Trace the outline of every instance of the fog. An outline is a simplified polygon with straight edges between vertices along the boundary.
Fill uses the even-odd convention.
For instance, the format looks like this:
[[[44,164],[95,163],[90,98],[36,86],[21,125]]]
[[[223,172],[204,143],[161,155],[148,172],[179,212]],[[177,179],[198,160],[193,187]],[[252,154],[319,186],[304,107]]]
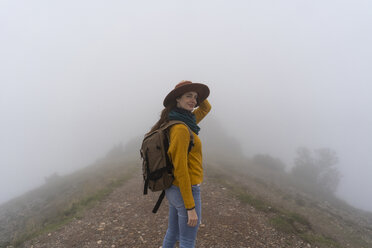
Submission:
[[[304,146],[314,149],[326,147],[336,150],[340,161],[338,166],[343,176],[337,194],[354,206],[372,211],[371,189],[372,161],[370,150],[372,146],[372,70],[372,2],[367,0],[339,1],[268,0],[252,1],[69,1],[18,1],[2,0],[0,7],[0,203],[44,183],[44,178],[56,172],[62,175],[86,166],[103,156],[114,146],[144,134],[158,119],[165,95],[181,80],[205,83],[210,87],[211,116],[219,120],[230,136],[241,142],[244,153],[249,156],[259,153],[266,153],[279,158],[291,168],[297,147]],[[208,117],[200,128],[208,125]]]

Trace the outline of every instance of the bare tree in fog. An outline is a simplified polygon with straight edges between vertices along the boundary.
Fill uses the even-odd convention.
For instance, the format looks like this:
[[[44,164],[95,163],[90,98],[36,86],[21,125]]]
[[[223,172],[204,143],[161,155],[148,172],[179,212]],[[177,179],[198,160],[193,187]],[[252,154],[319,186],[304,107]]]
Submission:
[[[339,170],[336,166],[339,162],[336,152],[328,148],[317,149],[311,152],[307,147],[302,147],[297,149],[297,154],[295,160],[295,166],[292,170],[292,175],[306,186],[310,186],[313,188],[317,188],[326,193],[335,193],[339,184],[341,178],[341,174]]]

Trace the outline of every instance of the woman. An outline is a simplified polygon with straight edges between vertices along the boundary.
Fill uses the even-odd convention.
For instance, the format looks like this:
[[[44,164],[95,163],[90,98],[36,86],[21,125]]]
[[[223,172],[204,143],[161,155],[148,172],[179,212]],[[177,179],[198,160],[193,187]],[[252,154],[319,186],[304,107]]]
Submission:
[[[194,138],[194,144],[189,152],[190,135],[189,130],[184,124],[179,124],[173,125],[170,129],[170,143],[168,153],[174,167],[174,181],[172,186],[166,190],[166,194],[169,204],[169,213],[168,228],[163,241],[163,248],[173,248],[178,239],[180,243],[180,248],[187,248],[194,247],[198,229],[201,218],[201,209],[200,186],[203,179],[202,154],[202,149],[201,142],[198,136],[200,129],[197,124],[207,115],[212,107],[206,99],[209,95],[209,89],[207,85],[186,81],[181,81],[165,98],[163,104],[166,108],[162,111],[160,119],[151,130],[157,129],[163,123],[169,120],[181,120],[192,130]]]

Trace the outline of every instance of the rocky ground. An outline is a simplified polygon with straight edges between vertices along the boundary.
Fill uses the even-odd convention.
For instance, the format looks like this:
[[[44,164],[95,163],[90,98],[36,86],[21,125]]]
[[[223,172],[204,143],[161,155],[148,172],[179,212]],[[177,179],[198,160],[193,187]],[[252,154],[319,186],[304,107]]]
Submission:
[[[111,248],[122,247],[136,248],[151,247],[160,248],[167,226],[167,203],[165,199],[156,215],[151,212],[159,194],[150,192],[147,196],[142,195],[142,183],[140,174],[118,188],[102,201],[84,213],[82,218],[76,219],[54,232],[44,234],[24,244],[24,247],[38,248],[45,247],[51,248],[70,247],[107,247]],[[227,189],[206,178],[202,185],[202,223],[199,230],[196,247],[203,248],[249,248],[271,247],[275,248],[282,247],[312,247],[297,237],[277,231],[268,223],[268,216],[264,213],[255,209],[248,204],[244,204],[230,195]]]

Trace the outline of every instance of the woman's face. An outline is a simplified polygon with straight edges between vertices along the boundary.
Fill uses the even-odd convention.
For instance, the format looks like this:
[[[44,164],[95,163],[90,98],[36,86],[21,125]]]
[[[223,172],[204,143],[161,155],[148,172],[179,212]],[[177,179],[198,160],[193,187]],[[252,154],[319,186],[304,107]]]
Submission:
[[[190,111],[192,111],[195,107],[197,103],[197,93],[195,92],[187,92],[180,97],[176,99],[177,103],[177,107],[180,108]]]

